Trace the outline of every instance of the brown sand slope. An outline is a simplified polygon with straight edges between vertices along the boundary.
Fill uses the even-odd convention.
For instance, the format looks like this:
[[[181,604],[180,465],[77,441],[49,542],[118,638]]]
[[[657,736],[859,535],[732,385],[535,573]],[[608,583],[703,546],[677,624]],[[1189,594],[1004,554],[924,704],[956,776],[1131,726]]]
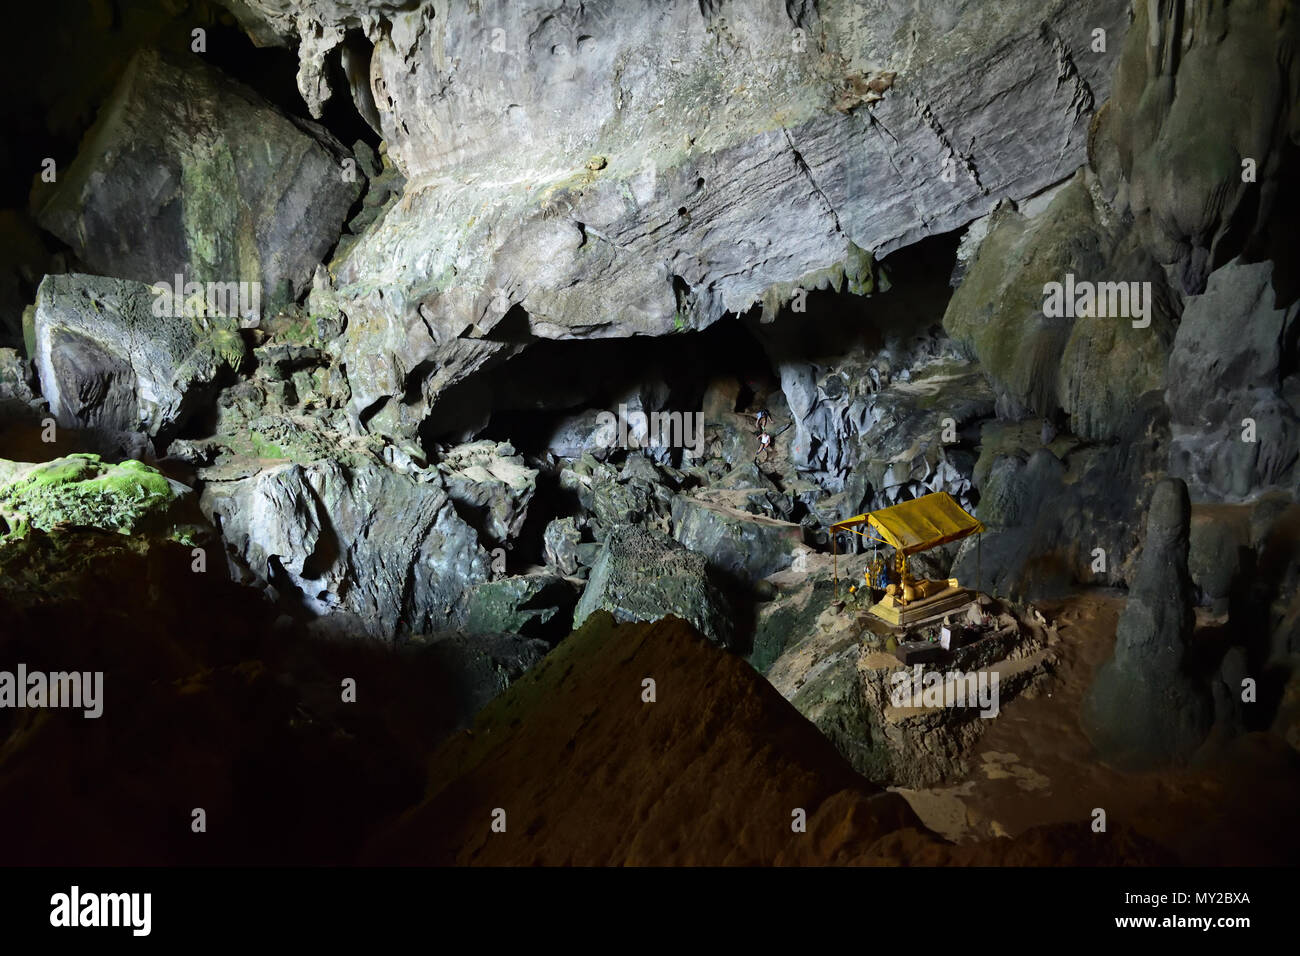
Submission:
[[[1162,854],[1122,833],[1099,842],[1083,827],[1051,828],[975,846],[953,847],[925,830],[900,796],[882,791],[855,773],[820,733],[743,661],[710,645],[675,618],[649,624],[617,624],[604,612],[592,618],[482,713],[473,729],[449,739],[431,759],[429,795],[370,845],[363,858],[378,863],[597,865],[804,864],[896,863],[942,864],[1161,862]],[[807,810],[807,833],[792,832],[792,810]],[[506,832],[493,832],[491,824],[495,809],[506,811]],[[656,701],[642,701],[644,678],[656,680]]]
[[[971,844],[1001,833],[1013,838],[998,843],[1020,846],[1028,839],[1089,820],[1096,807],[1107,811],[1109,831],[1104,840],[1116,840],[1116,826],[1124,826],[1167,848],[1180,865],[1295,865],[1300,858],[1300,838],[1293,823],[1300,800],[1300,757],[1276,734],[1250,733],[1207,746],[1190,767],[1127,773],[1107,765],[1099,758],[1078,721],[1080,706],[1098,665],[1110,655],[1124,598],[1118,594],[1089,593],[1042,605],[1061,631],[1060,662],[1048,692],[1011,702],[976,747],[971,778],[953,784],[902,793],[927,825],[961,844]],[[1214,639],[1203,627],[1197,639]]]

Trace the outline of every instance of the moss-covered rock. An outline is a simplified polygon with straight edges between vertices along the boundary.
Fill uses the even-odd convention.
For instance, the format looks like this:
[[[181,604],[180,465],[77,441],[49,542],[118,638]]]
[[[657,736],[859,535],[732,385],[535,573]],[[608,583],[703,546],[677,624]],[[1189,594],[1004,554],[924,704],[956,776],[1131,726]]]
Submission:
[[[1113,438],[1138,407],[1141,395],[1161,387],[1178,307],[1168,289],[1165,275],[1126,223],[1115,221],[1094,177],[1083,170],[1057,193],[1044,211],[1031,217],[1005,206],[997,212],[975,260],[945,311],[944,326],[963,348],[978,358],[998,396],[998,412],[1005,418],[1052,417],[1064,411],[1075,434],[1094,439]],[[1116,304],[1127,314],[1049,315],[1044,303],[1048,283],[1066,284],[1070,275],[1080,285],[1124,289]],[[1129,298],[1134,289],[1143,298],[1141,308]]]
[[[1082,175],[1063,188],[1041,215],[1030,219],[1007,205],[995,212],[993,224],[965,278],[952,297],[944,317],[944,327],[952,337],[979,360],[998,394],[999,411],[1008,417],[1051,414],[1057,407],[1059,360],[1070,337],[1074,319],[1045,317],[1043,308],[1045,283],[1062,281],[1068,272],[1083,277],[1098,275],[1106,264],[1092,200]]]
[[[588,584],[574,613],[574,628],[581,627],[584,621],[598,609],[608,610],[620,621],[649,621],[675,616],[691,624],[712,642],[729,644],[733,635],[733,623],[725,601],[709,575],[705,556],[688,550],[662,533],[632,525],[622,525],[611,529],[592,570]]]
[[[7,466],[0,474],[0,514],[10,526],[12,534],[21,534],[27,526],[47,530],[66,524],[114,531],[130,534],[164,517],[185,489],[149,466],[134,460],[116,464],[105,463],[98,455],[79,453],[32,466],[0,460],[0,466]]]
[[[470,593],[465,631],[476,634],[497,634],[512,633],[536,637],[555,631],[566,634],[577,597],[575,586],[561,576],[548,574],[531,574],[506,577],[476,585]],[[557,629],[547,626],[556,621]]]

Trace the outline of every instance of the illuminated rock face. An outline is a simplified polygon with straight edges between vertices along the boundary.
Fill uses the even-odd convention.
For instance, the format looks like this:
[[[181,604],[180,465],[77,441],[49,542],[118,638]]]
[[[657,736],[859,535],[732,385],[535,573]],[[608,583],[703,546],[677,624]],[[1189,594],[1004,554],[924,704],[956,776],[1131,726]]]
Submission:
[[[160,299],[148,285],[128,280],[76,274],[46,276],[38,291],[35,314],[35,363],[50,409],[61,426],[98,428],[110,432],[138,431],[167,439],[214,394],[220,379],[238,367],[245,353],[236,317],[175,315],[155,308]]]
[[[364,32],[374,45],[368,76],[389,156],[408,181],[403,198],[334,264],[334,288],[319,292],[320,307],[342,309],[352,320],[343,346],[358,410],[420,388],[409,416],[377,426],[409,435],[443,390],[538,339],[663,334],[759,306],[773,311],[800,287],[874,288],[873,258],[984,215],[1000,197],[1024,198],[1068,176],[1084,159],[1090,112],[1106,95],[1127,21],[1127,4],[1116,0],[1060,7],[1049,21],[1015,8],[972,2],[905,10],[886,3],[606,2],[580,4],[484,2],[475,13],[435,2],[397,13],[394,5],[245,1],[235,5],[250,30],[300,42],[299,88],[315,111],[329,94],[323,63],[350,30]]]
[[[711,641],[725,645],[732,637],[733,624],[725,600],[713,583],[704,555],[688,550],[659,532],[624,525],[611,531],[595,562],[587,585],[574,613],[574,627],[580,627],[596,610],[605,610],[621,621],[652,621],[671,616],[685,621]]]
[[[464,619],[468,588],[489,578],[489,559],[474,530],[459,517],[446,490],[437,482],[419,482],[370,462],[346,464],[324,459],[305,466],[293,463],[268,468],[244,479],[210,482],[201,501],[206,515],[220,527],[237,560],[254,575],[275,586],[299,589],[306,607],[330,618],[341,632],[384,639],[424,634],[453,628]]]
[[[316,266],[335,244],[348,209],[359,195],[361,175],[345,176],[346,149],[324,128],[288,116],[196,56],[177,57],[146,49],[134,56],[86,137],[76,159],[49,191],[35,196],[38,223],[68,244],[91,271],[146,283],[256,283],[261,306],[271,311],[294,301],[309,288]]]

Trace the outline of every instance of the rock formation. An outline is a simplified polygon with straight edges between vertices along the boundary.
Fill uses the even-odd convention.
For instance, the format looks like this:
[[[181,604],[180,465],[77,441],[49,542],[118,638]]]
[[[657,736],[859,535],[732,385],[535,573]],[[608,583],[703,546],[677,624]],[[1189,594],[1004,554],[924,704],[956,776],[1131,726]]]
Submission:
[[[1156,486],[1149,509],[1142,555],[1126,606],[1118,626],[1114,656],[1099,670],[1081,720],[1104,758],[1124,766],[1139,768],[1186,760],[1204,740],[1213,717],[1206,687],[1197,677],[1189,646],[1194,624],[1192,585],[1187,568],[1190,508],[1186,486],[1178,479],[1166,479]]]
[[[690,623],[709,639],[723,645],[732,637],[733,625],[725,600],[712,580],[704,556],[688,550],[662,534],[649,529],[624,525],[611,530],[597,557],[581,599],[574,612],[574,628],[579,627],[595,610],[606,610],[622,621],[651,621],[671,615]]]
[[[1205,293],[1187,300],[1169,358],[1166,398],[1171,415],[1170,473],[1186,479],[1202,499],[1236,501],[1275,487],[1295,487],[1295,465],[1300,453],[1300,422],[1296,409],[1300,380],[1287,365],[1287,353],[1279,346],[1293,336],[1298,306],[1275,308],[1271,264],[1230,262],[1210,274]],[[1206,396],[1207,382],[1215,383],[1213,394]]]
[[[696,1],[596,3],[555,11],[549,3],[486,3],[458,26],[432,3],[386,16],[361,4],[275,6],[246,0],[245,20],[282,37],[302,34],[300,89],[319,90],[322,47],[340,44],[346,27],[360,27],[375,45],[369,73],[389,154],[408,181],[402,201],[335,265],[336,286],[325,300],[354,318],[345,348],[358,409],[409,392],[414,371],[423,403],[535,339],[662,334],[790,300],[795,286],[873,289],[872,258],[982,215],[1002,196],[1024,198],[1060,179],[1083,160],[1089,110],[1106,96],[1114,55],[1089,52],[1089,30],[1110,30],[1112,52],[1125,25],[1123,2],[1061,8],[1048,20],[1007,17],[991,22],[978,3],[965,3],[939,14],[835,2],[793,7],[756,2],[701,7]],[[413,423],[393,422],[386,427],[410,435]]]
[[[1030,601],[1126,601],[1113,656],[1100,670],[1082,716],[1100,757],[1116,768],[1182,767],[1253,735],[1300,746],[1300,291],[1294,241],[1299,17],[1271,0],[896,3],[891,0],[418,0],[226,0],[233,17],[196,0],[193,14],[212,28],[211,52],[182,53],[190,15],[171,8],[124,27],[101,4],[59,49],[85,49],[92,26],[123,44],[63,87],[2,103],[16,157],[0,159],[0,254],[0,618],[23,628],[63,628],[118,587],[149,614],[140,643],[103,652],[126,674],[156,652],[149,720],[194,692],[204,744],[228,763],[262,720],[275,726],[223,806],[256,832],[252,781],[295,748],[309,748],[270,774],[280,788],[320,781],[332,755],[377,778],[386,794],[346,793],[358,815],[338,858],[412,862],[897,862],[1015,857],[948,846],[921,831],[899,800],[870,786],[973,785],[987,724],[944,708],[903,715],[887,700],[898,644],[864,624],[864,537],[832,534],[842,519],[942,490],[980,518],[986,533],[914,557],[914,571],[984,590],[989,639],[954,662],[1000,673],[1009,703],[1056,679],[1058,631]],[[334,703],[334,666],[355,666],[402,694],[437,696],[436,716],[406,702],[353,723]],[[463,828],[485,783],[535,802],[500,842]],[[670,771],[681,787],[650,786],[625,840],[601,797]],[[551,769],[582,781],[582,810],[605,829],[582,845]],[[237,840],[225,860],[292,858],[307,829],[289,832],[282,857]],[[19,786],[0,773],[0,816],[33,810]],[[459,737],[422,766],[444,735],[487,707],[482,736]],[[356,730],[396,754],[391,770],[347,741]],[[808,803],[809,840],[790,841],[790,801]],[[95,617],[119,641],[132,616],[109,606]],[[148,842],[138,859],[188,860],[172,846]],[[727,768],[734,787],[698,777],[701,764]],[[742,804],[776,829],[722,817]],[[386,722],[427,719],[429,733],[409,736]],[[0,769],[24,773],[21,755],[0,745]],[[248,722],[210,719],[254,699]],[[635,696],[661,670],[659,705]],[[629,680],[629,701],[600,704]],[[213,780],[197,759],[180,774]],[[317,806],[309,824],[338,823]]]
[[[149,286],[136,282],[85,275],[46,276],[38,291],[35,316],[35,363],[50,410],[61,424],[71,427],[92,427],[109,431],[141,431],[153,437],[170,438],[215,391],[220,379],[240,367],[245,352],[236,317],[209,313],[206,307],[160,312],[154,306],[161,301]]]
[[[293,302],[309,288],[316,265],[334,245],[347,210],[360,192],[359,175],[345,176],[346,150],[325,130],[285,116],[196,57],[176,60],[146,49],[134,58],[85,140],[76,160],[48,195],[38,196],[37,222],[64,241],[95,271],[152,285],[163,283],[229,283],[257,285],[262,305],[271,311]],[[260,313],[258,306],[233,314]]]
[[[203,494],[204,511],[221,530],[235,560],[265,582],[298,590],[306,607],[323,614],[342,613],[337,626],[362,636],[393,637],[451,629],[464,618],[467,587],[489,578],[489,561],[474,532],[457,514],[448,492],[438,484],[416,482],[369,462],[351,466],[324,459],[307,465],[288,463],[245,477],[210,481]]]

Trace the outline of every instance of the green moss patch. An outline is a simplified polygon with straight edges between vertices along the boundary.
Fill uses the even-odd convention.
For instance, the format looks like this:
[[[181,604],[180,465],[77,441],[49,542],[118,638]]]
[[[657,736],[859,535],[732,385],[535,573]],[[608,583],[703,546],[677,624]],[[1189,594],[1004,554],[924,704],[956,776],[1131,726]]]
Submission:
[[[34,466],[19,478],[0,487],[0,511],[14,533],[21,533],[29,526],[47,531],[61,525],[92,527],[129,534],[150,520],[167,514],[177,497],[170,482],[158,471],[138,461],[127,461],[120,464],[105,463],[98,455],[79,453]]]

